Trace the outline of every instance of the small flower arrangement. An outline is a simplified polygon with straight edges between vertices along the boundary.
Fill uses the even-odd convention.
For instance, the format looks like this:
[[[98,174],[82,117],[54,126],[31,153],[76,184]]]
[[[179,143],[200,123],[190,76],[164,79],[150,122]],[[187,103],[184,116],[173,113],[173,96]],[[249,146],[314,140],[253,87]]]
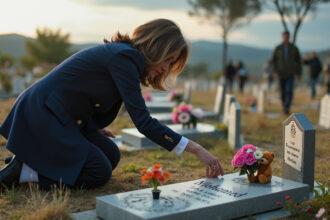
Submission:
[[[174,102],[179,103],[183,101],[183,94],[182,92],[178,92],[174,90],[170,92],[168,96],[168,100]]]
[[[192,105],[181,103],[173,109],[172,116],[172,123],[176,124],[179,123],[183,125],[183,129],[184,128],[186,127],[189,128],[192,126],[194,128],[196,128],[197,124],[197,120],[202,118],[204,114],[203,110],[199,108],[193,108]]]
[[[231,162],[235,169],[240,169],[240,171],[239,175],[245,175],[243,174],[252,175],[258,170],[261,158],[263,157],[263,152],[260,150],[255,146],[251,144],[246,144],[236,153]]]
[[[161,163],[156,163],[151,167],[147,168],[143,168],[141,171],[141,180],[142,184],[144,184],[149,183],[153,188],[152,192],[153,194],[153,198],[155,199],[159,199],[160,193],[161,191],[158,189],[156,188],[160,185],[164,185],[163,184],[168,181],[171,175],[169,172],[163,170],[160,164]]]

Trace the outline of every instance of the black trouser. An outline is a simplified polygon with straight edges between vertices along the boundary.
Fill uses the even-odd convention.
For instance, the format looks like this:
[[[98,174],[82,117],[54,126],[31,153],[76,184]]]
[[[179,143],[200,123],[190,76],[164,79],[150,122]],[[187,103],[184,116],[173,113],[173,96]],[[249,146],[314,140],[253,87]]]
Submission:
[[[240,76],[239,80],[240,78],[240,84],[239,85],[240,91],[241,93],[245,91],[244,90],[245,84],[247,80],[247,76]]]
[[[76,189],[83,188],[89,189],[98,187],[103,185],[107,183],[111,177],[113,171],[116,167],[120,159],[120,152],[118,146],[112,141],[107,137],[101,134],[97,131],[94,131],[83,134],[91,143],[86,161],[74,185],[72,186],[67,185],[67,187]],[[52,185],[59,185],[60,183],[56,181],[50,179],[39,174],[39,187],[42,189],[49,190]]]
[[[280,79],[281,95],[282,104],[283,108],[284,111],[287,112],[289,111],[292,103],[294,87],[294,78],[292,75],[292,77]]]

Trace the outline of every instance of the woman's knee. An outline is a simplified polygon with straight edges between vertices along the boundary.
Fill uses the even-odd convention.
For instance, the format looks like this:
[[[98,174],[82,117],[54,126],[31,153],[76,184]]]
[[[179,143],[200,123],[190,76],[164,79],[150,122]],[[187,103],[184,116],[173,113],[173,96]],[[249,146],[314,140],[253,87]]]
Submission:
[[[120,150],[119,150],[118,146],[115,146],[112,154],[114,154],[110,156],[112,157],[108,159],[110,160],[112,166],[112,170],[114,170],[117,166],[120,160],[121,156]]]
[[[92,175],[93,180],[95,187],[103,186],[104,185],[111,179],[112,175],[112,171],[113,169],[111,163],[107,160],[102,162],[104,163],[96,170],[95,171],[94,175]]]

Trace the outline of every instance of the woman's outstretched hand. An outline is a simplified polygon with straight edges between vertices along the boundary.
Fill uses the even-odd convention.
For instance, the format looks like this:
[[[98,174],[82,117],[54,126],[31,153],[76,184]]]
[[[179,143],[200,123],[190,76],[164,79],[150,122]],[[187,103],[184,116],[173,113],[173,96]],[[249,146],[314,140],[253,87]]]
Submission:
[[[205,165],[206,167],[206,176],[209,178],[215,178],[220,175],[224,175],[224,172],[222,166],[221,166],[219,161],[216,157],[211,154],[204,148],[198,144],[190,140],[189,140],[188,144],[186,147],[185,151],[195,154]]]
[[[115,137],[112,133],[111,131],[104,129],[100,129],[98,130],[99,132],[100,133],[105,136],[113,138],[115,138]]]

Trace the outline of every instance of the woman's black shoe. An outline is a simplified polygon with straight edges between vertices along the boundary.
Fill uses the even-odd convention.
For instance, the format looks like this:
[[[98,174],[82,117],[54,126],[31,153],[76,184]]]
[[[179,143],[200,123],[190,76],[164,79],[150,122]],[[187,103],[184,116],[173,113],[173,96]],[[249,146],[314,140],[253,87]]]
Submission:
[[[14,155],[9,164],[7,164],[4,168],[0,170],[0,188],[3,187],[11,188],[14,185],[18,185],[19,181],[19,179],[22,167],[22,162],[18,161],[18,160]]]

